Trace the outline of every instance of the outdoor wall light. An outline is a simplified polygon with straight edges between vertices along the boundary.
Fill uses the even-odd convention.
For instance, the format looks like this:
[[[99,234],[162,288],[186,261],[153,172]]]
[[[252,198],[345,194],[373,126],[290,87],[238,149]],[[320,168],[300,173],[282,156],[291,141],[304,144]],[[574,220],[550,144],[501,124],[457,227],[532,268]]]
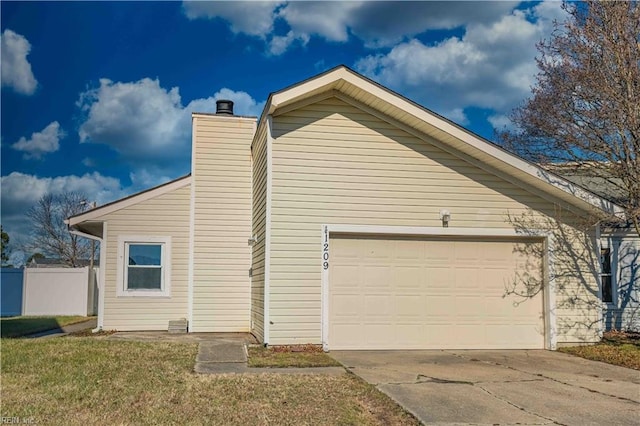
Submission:
[[[258,239],[257,235],[255,235],[248,239],[248,244],[249,246],[253,246],[257,243]]]
[[[440,211],[440,218],[442,221],[442,226],[444,227],[448,227],[451,216],[449,210],[443,209],[441,210]]]

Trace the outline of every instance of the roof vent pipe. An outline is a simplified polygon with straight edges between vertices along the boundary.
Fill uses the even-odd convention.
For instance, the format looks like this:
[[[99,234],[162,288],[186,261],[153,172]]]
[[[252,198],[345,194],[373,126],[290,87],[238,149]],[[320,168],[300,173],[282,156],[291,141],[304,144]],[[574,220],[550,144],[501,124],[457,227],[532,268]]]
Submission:
[[[216,114],[219,115],[234,115],[233,108],[234,103],[230,100],[217,100],[216,103]]]

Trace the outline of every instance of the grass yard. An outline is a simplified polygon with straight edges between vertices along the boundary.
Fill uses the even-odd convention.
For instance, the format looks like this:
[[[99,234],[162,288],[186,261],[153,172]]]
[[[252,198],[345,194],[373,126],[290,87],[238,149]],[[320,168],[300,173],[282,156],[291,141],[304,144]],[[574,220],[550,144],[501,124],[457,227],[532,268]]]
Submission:
[[[248,367],[272,367],[276,368],[291,367],[321,367],[340,366],[340,364],[323,352],[321,347],[312,345],[304,346],[286,346],[265,348],[261,346],[251,346],[248,350]]]
[[[199,375],[192,372],[198,345],[166,342],[140,342],[108,340],[104,337],[70,337],[54,339],[3,339],[1,364],[2,376],[2,399],[1,416],[16,417],[39,423],[92,424],[225,424],[236,425],[257,424],[300,425],[309,424],[418,425],[417,420],[405,412],[386,396],[351,374],[334,376],[314,374],[305,375],[257,374],[233,375]]]
[[[82,316],[22,316],[18,317],[0,318],[0,333],[2,338],[9,337],[19,337],[48,330],[56,329],[64,326],[86,321],[91,318]]]
[[[602,342],[594,345],[570,347],[563,347],[558,349],[559,351],[584,358],[629,368],[640,370],[640,334],[636,333],[610,332],[604,334]]]

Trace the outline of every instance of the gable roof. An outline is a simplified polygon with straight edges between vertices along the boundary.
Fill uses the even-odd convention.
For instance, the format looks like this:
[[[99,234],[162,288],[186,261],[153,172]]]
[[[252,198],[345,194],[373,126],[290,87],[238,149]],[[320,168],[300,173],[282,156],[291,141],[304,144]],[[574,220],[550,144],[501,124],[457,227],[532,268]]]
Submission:
[[[68,226],[73,227],[79,223],[99,220],[102,216],[156,197],[186,186],[191,183],[191,174],[179,178],[157,186],[131,195],[104,205],[100,206],[70,217],[64,221]]]
[[[493,174],[511,181],[544,198],[563,201],[584,211],[595,213],[601,216],[623,214],[623,209],[614,203],[591,192],[560,176],[505,150],[493,143],[354,71],[344,65],[340,66],[271,94],[264,108],[260,121],[264,120],[267,115],[277,115],[331,97],[336,97],[399,127],[406,131],[478,166]]]

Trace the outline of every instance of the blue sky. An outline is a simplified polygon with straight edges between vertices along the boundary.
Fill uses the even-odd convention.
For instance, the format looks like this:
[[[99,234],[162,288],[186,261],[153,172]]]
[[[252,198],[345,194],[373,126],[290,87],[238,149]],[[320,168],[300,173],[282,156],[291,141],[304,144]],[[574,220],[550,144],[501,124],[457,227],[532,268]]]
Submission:
[[[190,163],[190,112],[213,112],[216,99],[229,98],[236,102],[236,114],[259,115],[269,94],[342,63],[491,140],[494,126],[508,125],[507,114],[529,96],[535,75],[535,43],[551,33],[553,20],[565,19],[559,2],[273,2],[1,2],[2,67],[1,122],[2,225],[17,245],[27,240],[29,227],[22,214],[46,192],[82,191],[101,204],[189,173]]]

